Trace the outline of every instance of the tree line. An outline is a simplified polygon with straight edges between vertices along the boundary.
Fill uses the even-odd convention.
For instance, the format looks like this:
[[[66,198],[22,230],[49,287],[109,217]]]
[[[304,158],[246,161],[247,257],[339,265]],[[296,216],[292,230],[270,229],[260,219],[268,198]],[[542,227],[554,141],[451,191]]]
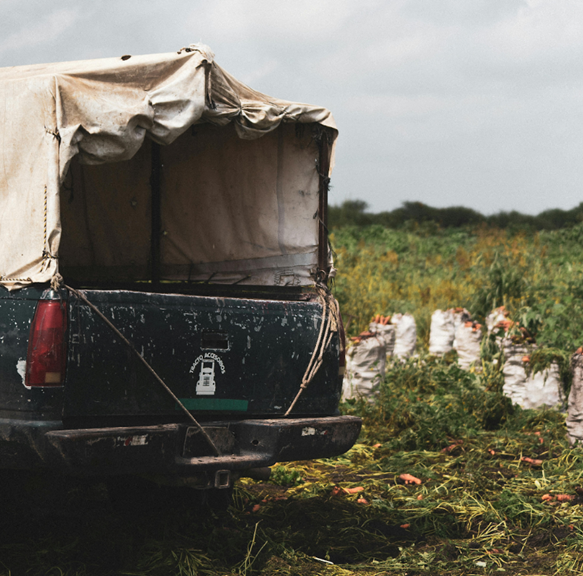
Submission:
[[[330,205],[328,215],[329,227],[381,225],[388,228],[401,228],[413,225],[434,225],[443,228],[483,225],[505,229],[546,230],[555,230],[570,227],[583,222],[583,202],[571,210],[554,209],[545,210],[537,215],[529,215],[514,211],[501,211],[495,214],[486,216],[475,210],[461,206],[442,208],[435,208],[420,202],[404,202],[402,206],[394,210],[374,213],[368,211],[369,207],[364,200],[347,200],[339,205]]]

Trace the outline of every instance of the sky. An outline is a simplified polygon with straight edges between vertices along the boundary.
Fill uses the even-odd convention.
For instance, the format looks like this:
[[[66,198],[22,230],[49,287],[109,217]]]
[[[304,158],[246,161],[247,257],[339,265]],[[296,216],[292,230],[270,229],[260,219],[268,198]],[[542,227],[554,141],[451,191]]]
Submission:
[[[330,200],[335,205],[347,199],[365,199],[372,211],[393,210],[406,201],[418,201],[437,207],[464,205],[487,214],[510,209],[532,214],[551,208],[571,209],[583,200],[583,3],[579,0],[167,0],[41,0],[0,0],[0,66],[6,66],[175,51],[197,41],[212,47],[219,65],[254,89],[279,98],[325,106],[332,111],[340,130]]]

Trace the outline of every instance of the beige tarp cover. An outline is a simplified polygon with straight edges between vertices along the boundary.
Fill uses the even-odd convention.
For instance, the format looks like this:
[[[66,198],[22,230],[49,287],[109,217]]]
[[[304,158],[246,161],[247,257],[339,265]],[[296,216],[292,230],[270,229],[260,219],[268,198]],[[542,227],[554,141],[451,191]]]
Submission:
[[[162,279],[277,285],[309,285],[317,264],[318,218],[318,149],[313,135],[320,125],[337,131],[331,113],[324,108],[274,99],[254,91],[233,78],[214,63],[212,51],[201,45],[193,45],[176,53],[0,69],[0,283],[9,289],[50,280],[57,271],[81,280],[148,280],[151,266],[151,199],[152,141],[161,145],[161,207],[160,270]]]

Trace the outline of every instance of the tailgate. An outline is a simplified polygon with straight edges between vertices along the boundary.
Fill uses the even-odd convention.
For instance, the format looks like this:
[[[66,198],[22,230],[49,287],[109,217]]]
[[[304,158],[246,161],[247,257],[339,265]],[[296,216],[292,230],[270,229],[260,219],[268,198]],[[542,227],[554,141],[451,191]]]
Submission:
[[[229,414],[239,417],[283,414],[296,394],[316,343],[322,317],[322,306],[316,301],[307,302],[222,298],[123,291],[88,290],[84,293],[145,358],[188,409],[198,413]],[[95,416],[153,416],[178,417],[181,413],[174,401],[126,346],[88,306],[72,296],[70,302],[68,365],[64,393],[64,417]],[[336,334],[324,356],[324,363],[294,409],[294,414],[329,415],[336,413],[341,384],[338,359],[339,343]]]

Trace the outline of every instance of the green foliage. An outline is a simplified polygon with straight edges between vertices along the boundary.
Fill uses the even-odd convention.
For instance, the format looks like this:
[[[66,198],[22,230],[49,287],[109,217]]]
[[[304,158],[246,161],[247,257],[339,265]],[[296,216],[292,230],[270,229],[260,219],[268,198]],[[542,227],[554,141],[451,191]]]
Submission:
[[[442,231],[433,235],[423,231],[410,232],[393,230],[377,226],[363,228],[349,227],[337,231],[331,236],[339,272],[333,289],[340,303],[345,320],[351,320],[349,333],[354,334],[365,328],[373,315],[380,312],[385,315],[397,312],[414,312],[421,341],[428,339],[429,321],[432,312],[437,308],[455,305],[469,305],[471,297],[476,289],[476,280],[472,275],[473,261],[477,247],[478,239],[465,231],[453,230]]]
[[[346,200],[341,205],[329,207],[329,222],[331,228],[354,225],[358,226],[379,225],[390,228],[402,228],[411,229],[430,224],[436,227],[445,228],[482,225],[486,225],[515,232],[519,230],[530,232],[544,230],[557,230],[580,225],[583,219],[583,203],[570,210],[553,209],[544,211],[535,216],[523,214],[516,211],[504,212],[486,216],[472,209],[459,206],[444,208],[435,208],[419,202],[404,202],[401,207],[389,212],[371,213],[367,211],[368,204],[361,200]]]
[[[364,227],[346,227],[335,230],[331,237],[336,256],[336,265],[339,271],[333,288],[340,305],[350,335],[355,335],[366,328],[372,316],[376,314],[390,315],[394,312],[410,312],[414,314],[418,329],[418,347],[428,346],[430,320],[433,310],[460,306],[466,307],[481,323],[492,309],[504,305],[514,320],[527,329],[541,346],[572,352],[583,343],[583,224],[564,230],[527,234],[483,228],[467,229],[438,229],[432,233],[420,228],[416,230],[395,230],[376,225]]]
[[[301,484],[303,481],[300,470],[294,468],[277,465],[272,468],[270,478],[270,482],[282,486],[295,486]]]
[[[471,301],[470,308],[473,314],[478,318],[484,319],[493,309],[502,306],[516,310],[517,304],[522,303],[527,295],[528,287],[527,274],[533,263],[519,260],[511,253],[500,252],[496,250],[493,255],[493,260],[489,267],[484,271],[484,282],[477,289]]]
[[[461,370],[455,362],[450,364],[441,359],[423,356],[403,363],[396,361],[388,366],[385,380],[381,387],[378,401],[371,405],[364,401],[348,403],[347,410],[353,413],[365,414],[366,420],[375,425],[365,427],[364,438],[372,441],[381,441],[392,450],[439,450],[456,438],[472,438],[480,429],[491,430],[499,429],[517,411],[508,398],[502,395],[499,371],[490,366],[479,375]]]

